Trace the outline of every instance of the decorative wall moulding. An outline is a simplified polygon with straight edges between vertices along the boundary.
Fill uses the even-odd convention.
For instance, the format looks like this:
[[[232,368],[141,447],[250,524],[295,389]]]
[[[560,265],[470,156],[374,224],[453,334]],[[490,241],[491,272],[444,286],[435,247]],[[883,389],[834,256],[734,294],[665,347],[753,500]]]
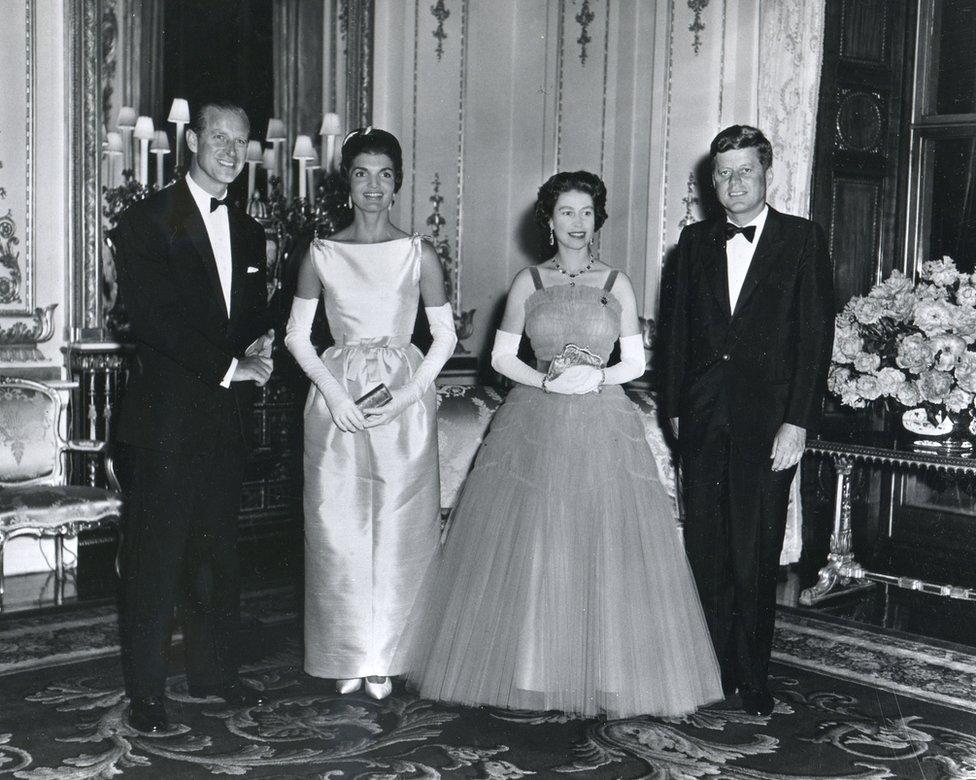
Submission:
[[[432,34],[437,41],[435,51],[438,61],[441,61],[444,51],[444,41],[449,37],[444,28],[446,21],[450,15],[450,11],[446,7],[445,0],[440,0],[434,5],[430,6],[430,11],[438,23]]]
[[[47,361],[42,353],[37,349],[37,345],[50,340],[54,332],[54,319],[53,314],[58,304],[53,303],[44,308],[39,307],[34,310],[32,326],[20,321],[7,328],[0,326],[0,363],[30,363]]]
[[[575,21],[580,25],[580,34],[576,41],[580,46],[580,52],[579,56],[581,65],[585,65],[587,57],[587,45],[592,42],[592,38],[588,34],[589,25],[594,21],[595,15],[591,9],[589,0],[583,0],[580,10],[574,17]]]
[[[34,187],[33,150],[34,6],[33,0],[12,4],[4,24],[0,29],[0,70],[8,76],[9,88],[4,91],[4,108],[0,115],[0,316],[22,316],[31,314],[34,303],[34,268],[33,233]]]
[[[461,343],[472,335],[475,309],[462,312],[460,298],[460,260],[452,255],[450,242],[441,232],[448,222],[441,212],[441,208],[444,198],[440,191],[441,183],[439,175],[436,171],[432,179],[433,193],[428,199],[433,205],[433,209],[426,219],[426,223],[430,229],[430,237],[445,273],[445,292],[453,310],[458,339],[457,345],[455,350],[456,354],[470,354],[470,350]]]
[[[709,0],[688,0],[688,6],[694,14],[694,19],[688,30],[693,33],[692,48],[697,56],[703,43],[701,33],[706,29],[702,19],[703,10],[708,6]]]
[[[697,180],[693,170],[689,175],[686,186],[687,188],[686,193],[682,200],[685,206],[685,214],[678,224],[679,228],[682,229],[688,225],[698,221],[695,212],[699,204],[700,200],[697,194]]]
[[[882,143],[885,136],[887,107],[885,99],[878,93],[857,89],[843,89],[838,89],[835,123],[836,130],[835,145],[838,150],[877,153],[884,153]]]

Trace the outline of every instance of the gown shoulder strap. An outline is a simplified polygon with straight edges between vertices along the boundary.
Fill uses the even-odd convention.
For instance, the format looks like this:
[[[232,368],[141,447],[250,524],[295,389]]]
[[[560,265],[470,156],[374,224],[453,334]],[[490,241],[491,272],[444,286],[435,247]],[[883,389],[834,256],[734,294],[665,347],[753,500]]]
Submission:
[[[544,286],[542,282],[540,274],[538,268],[533,266],[529,268],[533,281],[536,290],[541,290]]]
[[[611,270],[603,287],[603,292],[610,292],[614,285],[619,272],[615,269]]]

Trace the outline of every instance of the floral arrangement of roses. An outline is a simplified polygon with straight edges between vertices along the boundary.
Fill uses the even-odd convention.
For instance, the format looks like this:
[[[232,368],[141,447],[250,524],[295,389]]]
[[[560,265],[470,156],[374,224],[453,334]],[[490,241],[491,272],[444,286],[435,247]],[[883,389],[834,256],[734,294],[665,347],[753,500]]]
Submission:
[[[866,295],[853,297],[836,318],[831,368],[828,377],[828,390],[847,406],[860,409],[873,402],[892,403],[906,409],[923,408],[929,420],[935,424],[948,413],[973,413],[976,392],[976,274],[960,273],[950,257],[922,263],[917,284],[896,270]]]

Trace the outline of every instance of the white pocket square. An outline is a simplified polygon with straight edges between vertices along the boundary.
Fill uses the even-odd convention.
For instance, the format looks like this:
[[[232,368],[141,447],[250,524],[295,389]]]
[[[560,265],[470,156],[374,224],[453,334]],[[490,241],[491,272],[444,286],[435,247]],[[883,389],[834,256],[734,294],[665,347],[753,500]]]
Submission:
[[[256,273],[259,271],[259,267],[249,266],[246,269],[246,273],[250,274],[252,273]]]

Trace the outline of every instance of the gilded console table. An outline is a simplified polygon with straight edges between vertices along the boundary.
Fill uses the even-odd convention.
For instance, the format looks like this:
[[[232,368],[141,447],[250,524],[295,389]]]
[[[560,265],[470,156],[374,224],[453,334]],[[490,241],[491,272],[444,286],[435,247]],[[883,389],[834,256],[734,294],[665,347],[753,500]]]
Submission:
[[[827,563],[819,572],[819,579],[812,587],[804,589],[800,595],[800,603],[809,607],[821,600],[839,584],[846,585],[852,580],[867,580],[954,599],[976,601],[976,589],[868,571],[855,559],[852,547],[851,522],[852,503],[850,482],[854,466],[859,463],[887,465],[903,471],[930,469],[971,476],[976,475],[976,458],[941,454],[934,451],[921,451],[853,442],[832,441],[816,439],[807,443],[806,452],[814,456],[826,458],[832,461],[836,474],[836,484],[834,521]]]

